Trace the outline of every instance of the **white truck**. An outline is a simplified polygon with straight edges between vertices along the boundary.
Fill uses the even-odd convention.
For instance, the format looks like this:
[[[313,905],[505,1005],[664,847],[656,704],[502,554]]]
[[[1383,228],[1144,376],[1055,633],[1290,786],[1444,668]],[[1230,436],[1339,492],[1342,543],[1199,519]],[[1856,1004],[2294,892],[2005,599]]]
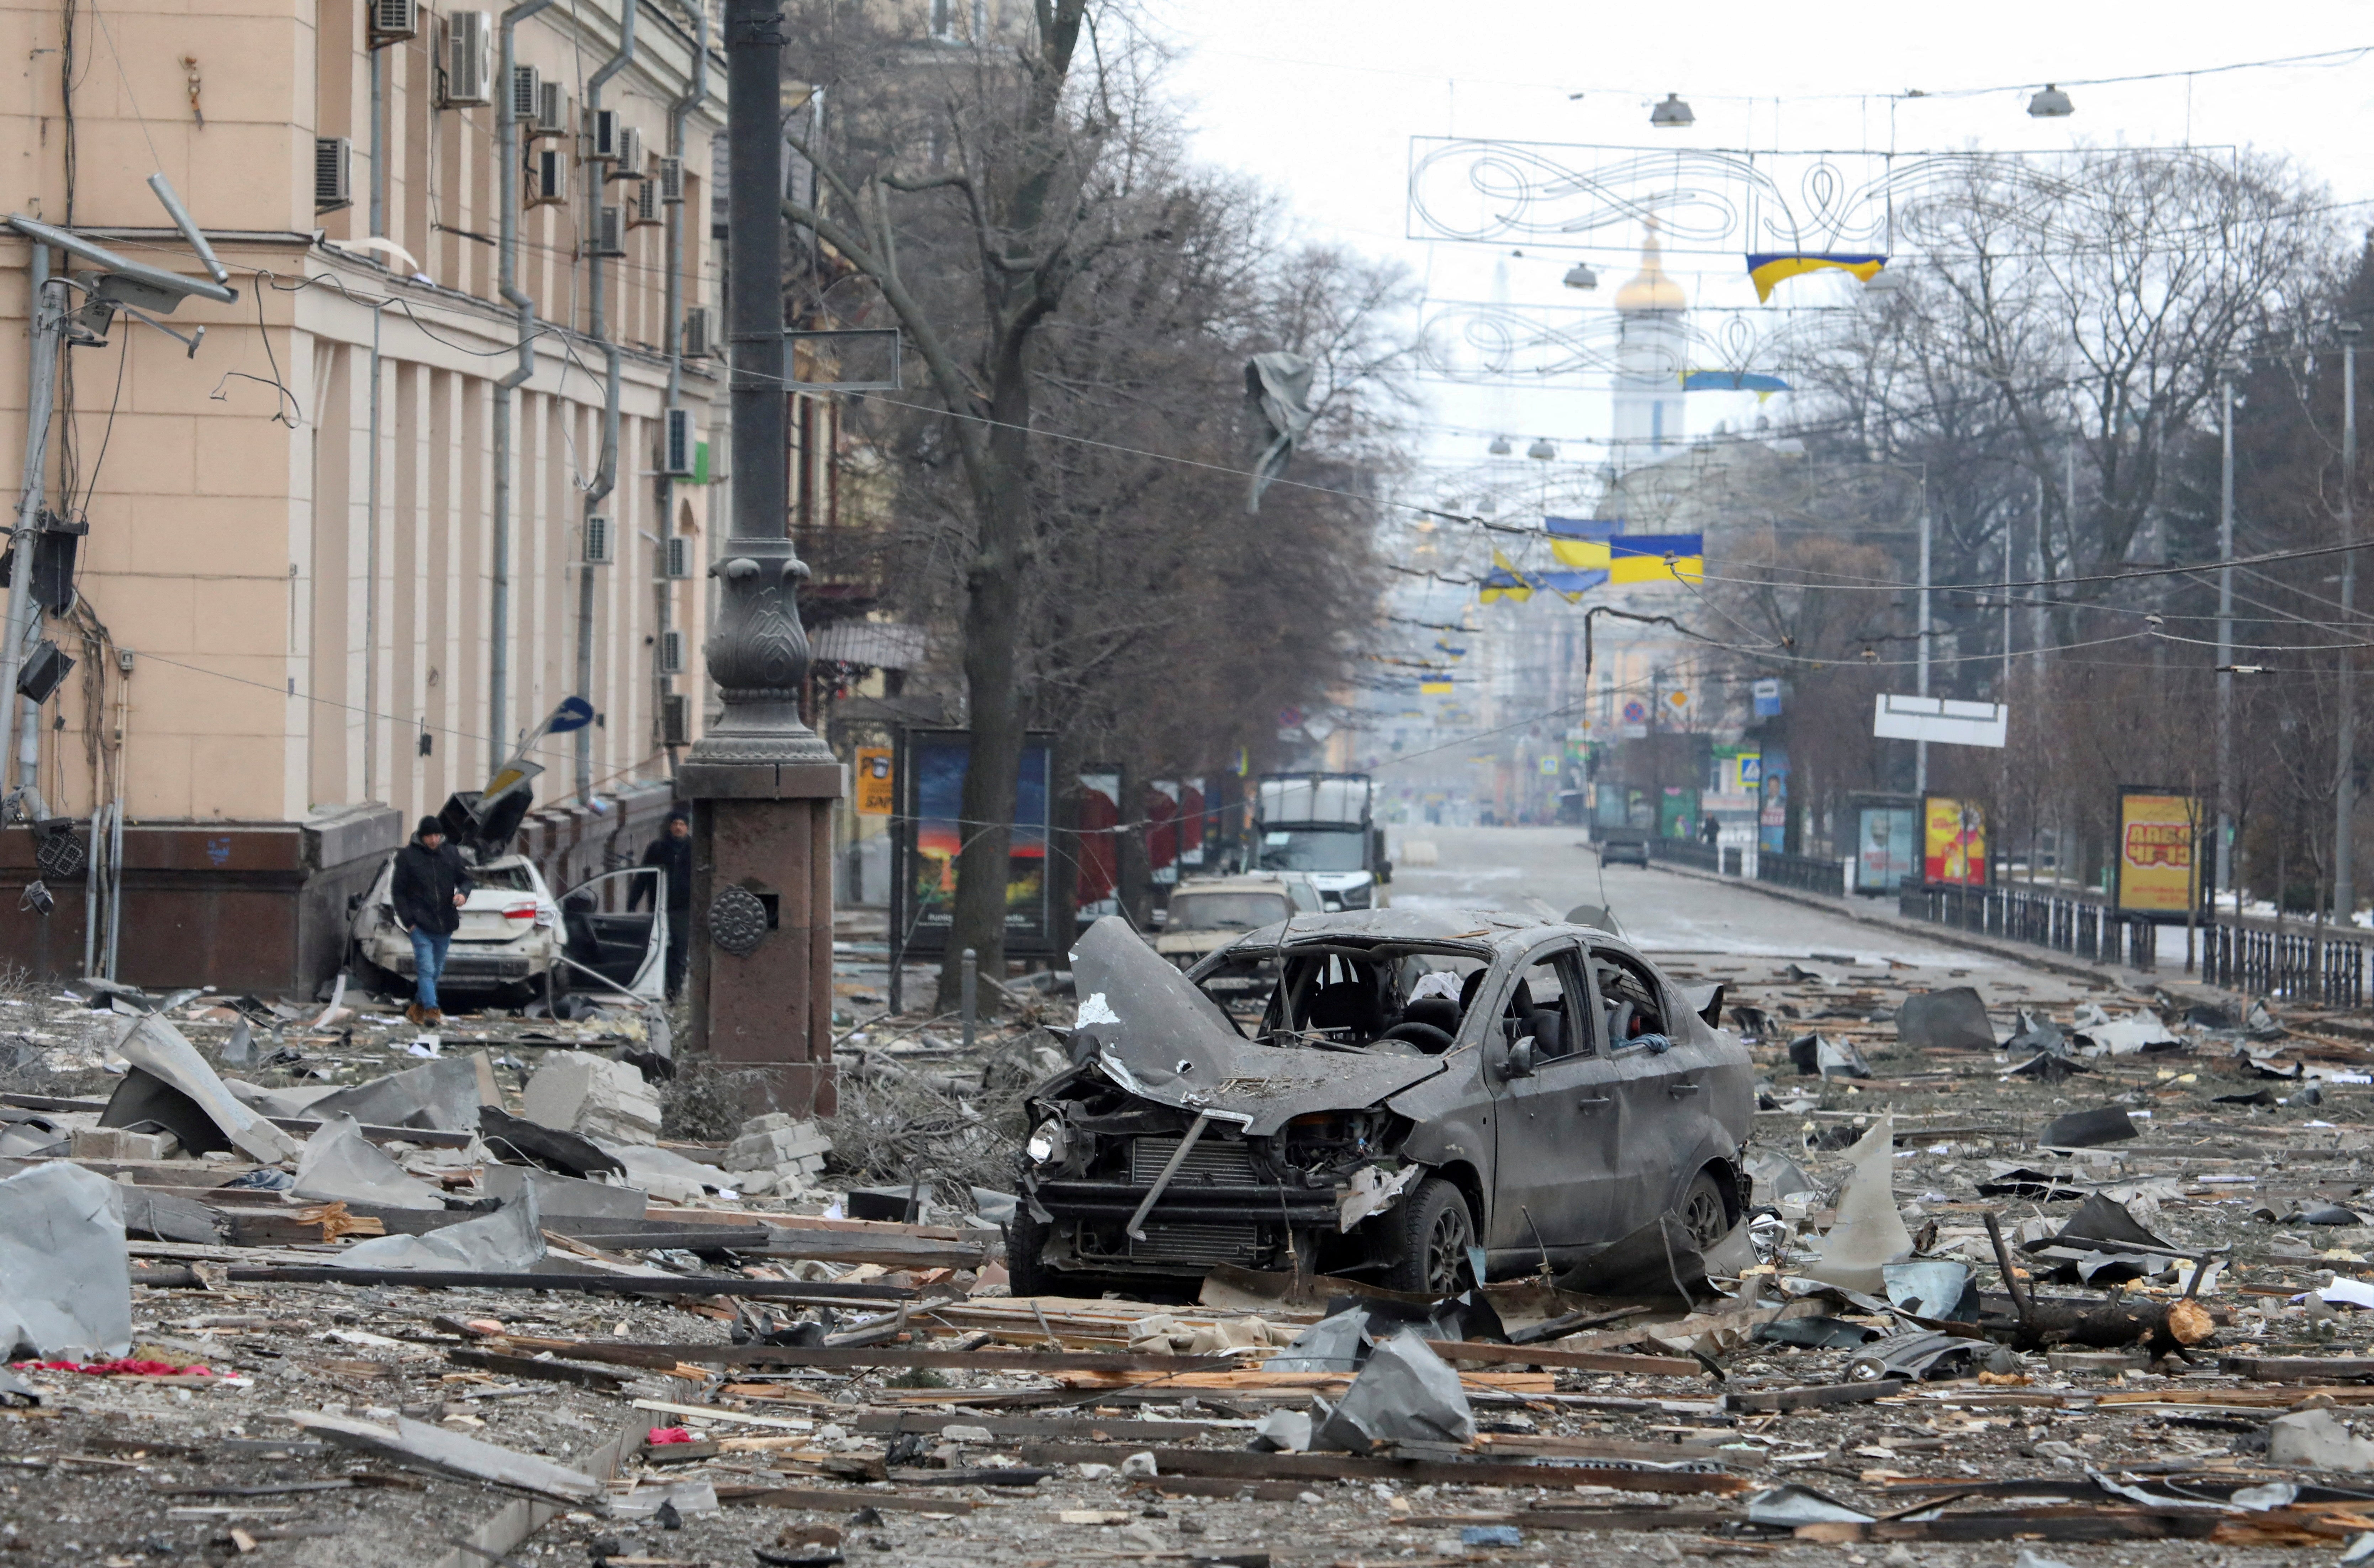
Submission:
[[[1389,901],[1381,888],[1392,880],[1383,828],[1374,822],[1372,782],[1362,774],[1285,773],[1264,775],[1258,780],[1252,870],[1307,872],[1328,912],[1384,907]]]

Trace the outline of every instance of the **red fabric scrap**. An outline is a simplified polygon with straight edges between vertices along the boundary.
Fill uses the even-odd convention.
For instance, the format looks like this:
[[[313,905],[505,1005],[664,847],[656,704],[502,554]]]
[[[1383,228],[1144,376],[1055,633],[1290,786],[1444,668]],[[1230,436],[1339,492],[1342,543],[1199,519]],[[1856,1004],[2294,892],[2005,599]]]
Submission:
[[[648,1445],[661,1445],[677,1444],[689,1444],[695,1440],[687,1428],[677,1427],[656,1427],[649,1430],[647,1440]]]

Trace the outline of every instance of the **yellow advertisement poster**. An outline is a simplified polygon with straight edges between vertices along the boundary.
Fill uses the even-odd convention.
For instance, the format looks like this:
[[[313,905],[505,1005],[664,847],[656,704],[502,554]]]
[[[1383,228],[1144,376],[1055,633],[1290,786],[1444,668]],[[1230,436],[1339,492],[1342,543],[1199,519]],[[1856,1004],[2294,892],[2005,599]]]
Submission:
[[[858,747],[853,766],[855,810],[859,814],[889,815],[895,812],[892,750],[887,747]]]
[[[1924,799],[1923,824],[1923,879],[1930,883],[1983,885],[1988,878],[1984,813],[1980,802],[1934,796]]]
[[[2201,805],[2195,798],[2178,794],[2124,790],[2121,795],[2116,907],[2122,912],[2183,914],[2198,898],[2198,875],[2195,852]]]

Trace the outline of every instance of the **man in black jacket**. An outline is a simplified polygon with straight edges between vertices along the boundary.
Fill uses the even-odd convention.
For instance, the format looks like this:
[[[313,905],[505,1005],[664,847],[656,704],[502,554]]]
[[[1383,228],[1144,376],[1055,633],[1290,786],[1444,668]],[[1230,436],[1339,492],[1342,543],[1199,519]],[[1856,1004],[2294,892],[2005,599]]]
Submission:
[[[405,1017],[417,1026],[433,1027],[442,1024],[437,988],[452,936],[458,926],[460,910],[473,886],[458,850],[446,843],[442,825],[436,816],[423,816],[412,841],[396,853],[391,888],[392,903],[398,920],[408,929],[416,963],[416,999],[405,1010]]]
[[[665,963],[666,993],[671,1001],[679,996],[688,962],[692,865],[692,839],[688,810],[680,805],[671,810],[662,836],[647,848],[640,864],[661,871],[664,881],[668,930],[668,945]],[[640,906],[649,892],[649,883],[639,879],[629,900],[629,908]]]

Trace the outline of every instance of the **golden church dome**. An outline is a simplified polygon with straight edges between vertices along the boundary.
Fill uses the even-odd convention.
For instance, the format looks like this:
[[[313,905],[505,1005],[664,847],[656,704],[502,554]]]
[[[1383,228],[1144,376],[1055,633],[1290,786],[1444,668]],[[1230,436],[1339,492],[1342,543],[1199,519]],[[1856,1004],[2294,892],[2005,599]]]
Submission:
[[[1660,248],[1655,229],[1651,228],[1644,240],[1639,271],[1618,289],[1614,299],[1616,310],[1624,313],[1680,312],[1687,309],[1687,299],[1682,288],[1662,267]]]

